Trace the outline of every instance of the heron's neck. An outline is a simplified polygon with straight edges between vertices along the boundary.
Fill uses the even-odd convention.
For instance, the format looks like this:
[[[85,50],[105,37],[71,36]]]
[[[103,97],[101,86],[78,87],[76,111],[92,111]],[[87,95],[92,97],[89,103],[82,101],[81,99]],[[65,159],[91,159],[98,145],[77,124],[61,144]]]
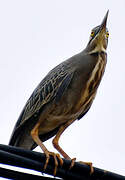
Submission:
[[[88,54],[99,53],[101,52],[106,53],[106,50],[102,44],[98,44],[95,46],[89,46],[89,44],[86,48],[86,50]]]

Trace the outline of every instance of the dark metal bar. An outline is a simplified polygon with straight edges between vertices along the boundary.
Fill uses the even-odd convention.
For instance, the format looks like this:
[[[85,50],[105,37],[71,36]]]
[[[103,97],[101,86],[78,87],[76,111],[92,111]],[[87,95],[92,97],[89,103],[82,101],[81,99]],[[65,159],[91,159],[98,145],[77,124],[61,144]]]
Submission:
[[[9,146],[4,145],[0,145],[0,163],[5,164],[7,164],[20,167],[31,169],[41,172],[43,172],[43,169],[45,161],[45,155],[41,153],[36,152],[22,149],[20,148]],[[125,180],[125,176],[123,176],[113,173],[103,170],[94,167],[94,172],[91,176],[90,173],[90,167],[86,165],[82,164],[76,162],[73,168],[70,171],[69,169],[71,161],[70,161],[63,159],[64,161],[64,163],[62,167],[58,166],[57,177],[63,178],[65,180],[109,180],[107,179],[114,180]],[[50,157],[50,159],[49,163],[45,172],[47,174],[53,175],[54,165],[54,161],[52,157]]]

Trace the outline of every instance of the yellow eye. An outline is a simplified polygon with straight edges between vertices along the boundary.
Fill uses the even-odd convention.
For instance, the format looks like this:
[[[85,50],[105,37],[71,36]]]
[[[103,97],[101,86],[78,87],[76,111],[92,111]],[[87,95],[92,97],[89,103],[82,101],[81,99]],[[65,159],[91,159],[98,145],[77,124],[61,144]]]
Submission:
[[[106,36],[108,39],[109,35],[109,32],[106,32]]]
[[[90,36],[93,37],[95,33],[93,32],[95,31],[92,31]]]

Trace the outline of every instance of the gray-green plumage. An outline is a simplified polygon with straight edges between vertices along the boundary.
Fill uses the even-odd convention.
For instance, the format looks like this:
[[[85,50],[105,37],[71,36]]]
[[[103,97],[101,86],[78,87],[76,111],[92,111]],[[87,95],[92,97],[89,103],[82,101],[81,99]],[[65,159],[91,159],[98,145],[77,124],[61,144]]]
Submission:
[[[15,126],[10,140],[9,145],[21,147],[28,149],[34,149],[37,145],[33,140],[30,133],[33,128],[38,121],[43,118],[44,119],[43,124],[41,122],[41,127],[39,131],[39,136],[42,141],[43,142],[56,134],[60,126],[68,121],[72,119],[80,119],[89,109],[95,97],[97,89],[100,83],[105,68],[107,57],[106,52],[102,49],[96,50],[95,42],[93,39],[97,40],[97,36],[99,29],[100,31],[100,26],[98,26],[95,31],[95,36],[91,38],[85,50],[63,62],[50,71],[44,79],[40,83],[34,91],[24,107],[22,112]],[[107,47],[107,40],[105,40],[104,48]]]

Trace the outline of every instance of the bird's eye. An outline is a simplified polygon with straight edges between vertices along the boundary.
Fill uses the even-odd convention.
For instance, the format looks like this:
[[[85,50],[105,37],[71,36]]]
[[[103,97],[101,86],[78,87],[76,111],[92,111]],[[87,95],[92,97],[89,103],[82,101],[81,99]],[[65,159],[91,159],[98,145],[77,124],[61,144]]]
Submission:
[[[93,37],[95,33],[93,32],[95,31],[92,31],[90,36]]]
[[[106,36],[108,39],[109,35],[109,32],[106,32]]]

